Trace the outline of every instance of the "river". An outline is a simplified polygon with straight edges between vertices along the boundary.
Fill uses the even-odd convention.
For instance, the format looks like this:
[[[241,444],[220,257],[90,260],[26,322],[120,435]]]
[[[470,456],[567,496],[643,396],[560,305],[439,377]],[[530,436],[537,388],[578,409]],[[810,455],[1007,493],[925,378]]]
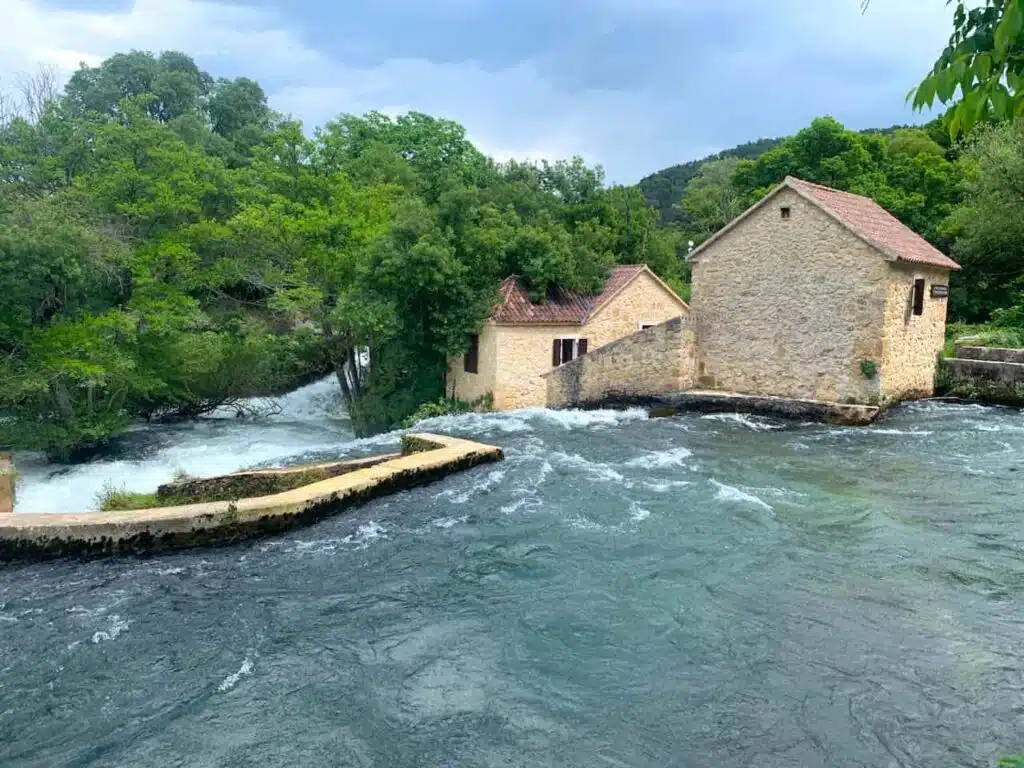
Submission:
[[[0,565],[0,766],[758,766],[981,767],[1024,747],[1024,494],[1024,414],[1006,409],[928,402],[906,406],[871,428],[837,428],[732,415],[647,419],[643,412],[531,412],[439,418],[420,426],[505,447],[507,459],[383,500],[291,534],[227,547],[163,555]],[[281,414],[262,424],[225,419],[138,431],[106,459],[60,471],[28,460],[22,468],[19,513],[86,508],[105,481],[144,489],[182,469],[204,474],[299,457],[355,455],[397,444],[397,435],[354,441],[325,382],[290,395]]]

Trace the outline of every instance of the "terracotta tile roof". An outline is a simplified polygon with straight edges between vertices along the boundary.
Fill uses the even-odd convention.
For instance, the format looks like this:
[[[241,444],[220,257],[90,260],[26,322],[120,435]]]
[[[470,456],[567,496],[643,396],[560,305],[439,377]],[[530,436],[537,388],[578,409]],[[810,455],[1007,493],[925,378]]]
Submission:
[[[585,294],[559,287],[549,291],[545,301],[539,304],[532,303],[528,296],[525,283],[521,278],[513,276],[503,281],[500,288],[501,302],[490,318],[498,323],[509,324],[584,324],[592,314],[610,298],[645,269],[646,265],[623,265],[612,267],[602,291],[597,294]]]
[[[849,228],[876,247],[902,261],[925,264],[958,271],[960,266],[929,243],[870,198],[841,191],[788,176],[784,183],[806,197],[810,197]]]

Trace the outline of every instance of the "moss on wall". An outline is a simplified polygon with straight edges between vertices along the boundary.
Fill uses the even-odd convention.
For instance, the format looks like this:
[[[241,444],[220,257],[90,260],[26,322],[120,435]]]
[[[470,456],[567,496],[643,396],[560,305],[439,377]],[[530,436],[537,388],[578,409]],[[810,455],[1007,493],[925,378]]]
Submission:
[[[947,366],[941,364],[935,375],[935,395],[960,398],[998,405],[1017,407],[1024,407],[1024,382],[988,381],[976,378],[953,375]]]
[[[413,435],[404,435],[401,439],[401,454],[407,455],[434,450],[443,447],[441,444]]]

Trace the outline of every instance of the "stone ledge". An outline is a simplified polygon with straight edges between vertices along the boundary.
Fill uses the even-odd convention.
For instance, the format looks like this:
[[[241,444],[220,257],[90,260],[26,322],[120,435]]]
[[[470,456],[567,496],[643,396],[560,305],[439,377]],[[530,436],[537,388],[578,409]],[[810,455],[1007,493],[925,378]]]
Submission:
[[[1024,363],[989,360],[952,358],[941,361],[942,368],[954,379],[966,378],[981,382],[1013,384],[1024,383]]]
[[[47,556],[125,552],[149,552],[207,544],[226,544],[252,536],[271,534],[317,521],[374,498],[432,482],[458,471],[504,458],[500,448],[457,438],[419,433],[415,438],[438,445],[436,449],[400,456],[371,466],[280,493],[258,497],[129,511],[70,514],[13,514],[0,519],[0,559],[8,560],[21,556]]]
[[[386,462],[403,455],[399,452],[362,458],[289,467],[260,470],[248,470],[215,477],[199,478],[176,481],[158,486],[156,496],[167,503],[198,502],[270,495],[318,481],[328,479]]]
[[[709,390],[691,390],[687,391],[648,396],[619,395],[611,394],[599,401],[579,405],[585,408],[620,407],[640,406],[666,414],[689,411],[706,413],[737,412],[776,416],[791,419],[821,422],[838,425],[859,426],[871,424],[879,417],[881,410],[875,406],[849,404]]]
[[[967,360],[1013,363],[1018,364],[1024,363],[1024,349],[983,347],[957,345],[955,352],[955,358]]]

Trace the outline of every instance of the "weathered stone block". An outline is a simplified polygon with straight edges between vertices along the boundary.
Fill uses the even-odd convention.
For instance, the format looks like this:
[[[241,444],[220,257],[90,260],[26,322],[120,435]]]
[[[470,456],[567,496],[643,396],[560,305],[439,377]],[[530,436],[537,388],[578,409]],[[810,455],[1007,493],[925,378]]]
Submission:
[[[13,513],[15,499],[15,486],[16,474],[12,454],[7,452],[0,452],[0,514],[8,514]]]
[[[967,379],[977,382],[982,382],[1012,384],[1024,384],[1024,363],[974,359],[958,359],[944,359],[943,364],[944,371],[954,380]]]
[[[957,346],[956,351],[956,357],[960,359],[1024,364],[1024,349],[979,347],[975,346]]]

